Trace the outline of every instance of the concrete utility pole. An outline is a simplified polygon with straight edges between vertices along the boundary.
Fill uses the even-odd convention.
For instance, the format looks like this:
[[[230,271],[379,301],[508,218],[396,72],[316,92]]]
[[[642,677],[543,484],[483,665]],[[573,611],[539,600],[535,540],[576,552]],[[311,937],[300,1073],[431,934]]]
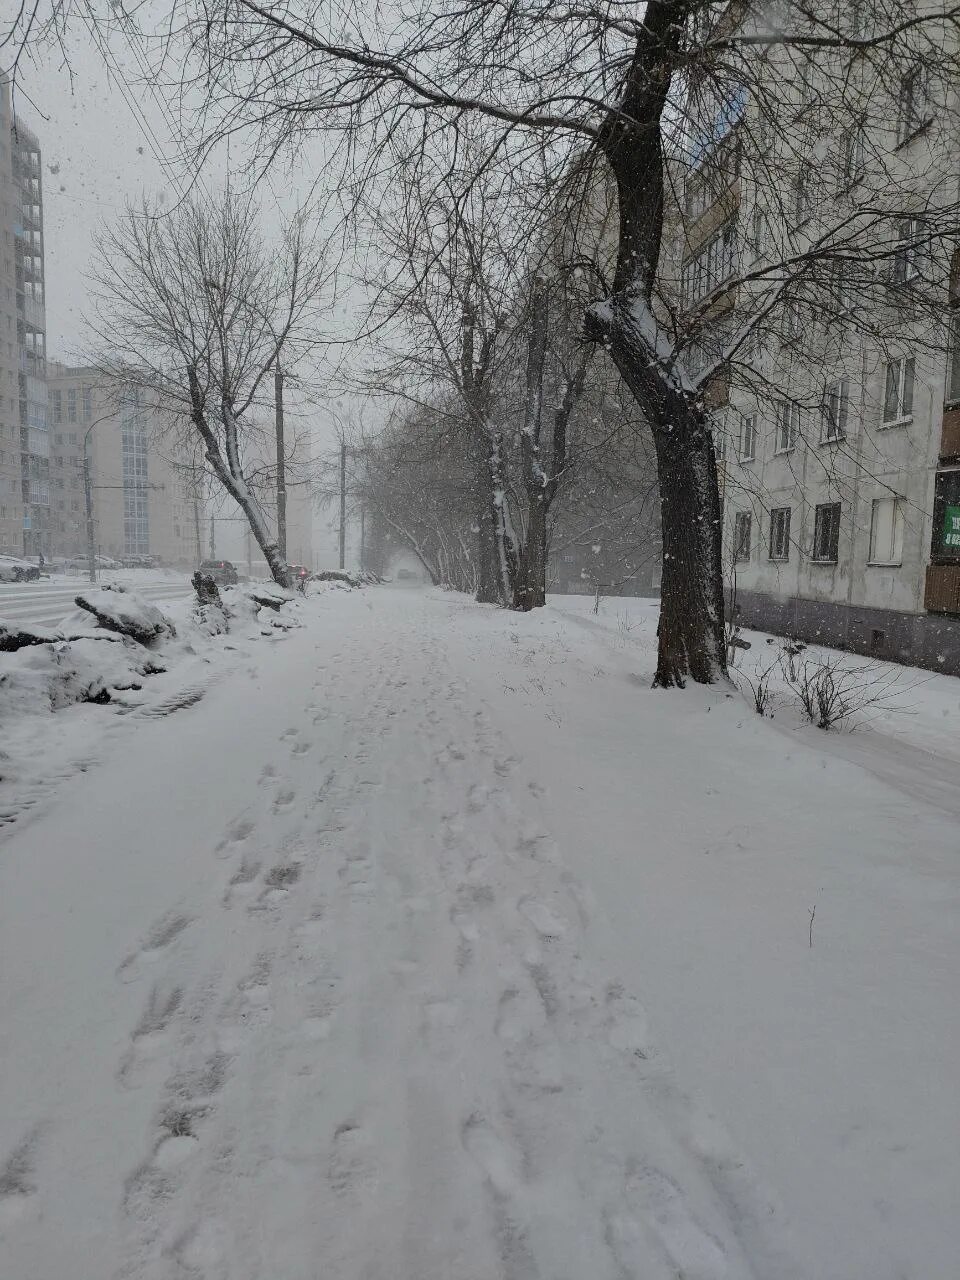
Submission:
[[[202,562],[202,541],[200,516],[199,500],[195,493],[193,500],[193,508],[195,529],[196,551],[197,567]]]
[[[277,535],[280,554],[286,561],[287,553],[287,500],[285,470],[284,419],[283,398],[283,378],[279,359],[275,362],[274,375],[276,437],[277,474],[276,485],[277,513]]]
[[[93,427],[98,424],[95,420],[85,431],[83,439],[83,472],[85,504],[88,571],[89,579],[92,584],[97,581],[96,554],[93,507],[90,449],[90,438]]]
[[[339,566],[340,570],[345,570],[346,516],[346,470],[347,448],[346,443],[341,443],[340,450],[340,513],[339,536]]]
[[[211,560],[215,559],[215,516],[211,513],[210,522],[209,555]]]

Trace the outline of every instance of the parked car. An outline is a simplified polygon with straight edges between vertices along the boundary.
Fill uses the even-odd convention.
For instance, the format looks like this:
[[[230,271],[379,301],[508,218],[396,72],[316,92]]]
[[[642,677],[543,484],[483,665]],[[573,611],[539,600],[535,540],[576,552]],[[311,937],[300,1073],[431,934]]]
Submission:
[[[309,569],[302,565],[294,564],[289,564],[289,568],[293,577],[294,586],[303,584],[314,576]]]
[[[226,586],[235,585],[239,582],[239,574],[233,563],[226,560],[205,560],[199,566],[200,572],[206,576],[212,577],[217,584]]]
[[[39,565],[17,557],[5,555],[0,555],[0,581],[18,582],[25,581],[34,581],[39,579],[40,573]]]

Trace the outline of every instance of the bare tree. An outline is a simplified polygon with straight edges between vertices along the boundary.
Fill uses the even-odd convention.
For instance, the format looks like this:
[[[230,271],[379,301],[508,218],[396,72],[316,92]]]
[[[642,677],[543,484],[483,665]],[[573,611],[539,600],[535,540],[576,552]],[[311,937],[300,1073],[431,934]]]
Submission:
[[[147,206],[131,210],[100,238],[95,276],[96,333],[102,345],[97,363],[124,385],[145,388],[173,418],[181,432],[201,442],[205,461],[220,484],[241,509],[276,581],[289,586],[290,573],[259,497],[267,448],[257,417],[271,409],[274,373],[281,359],[285,369],[293,370],[318,346],[320,306],[325,282],[324,261],[309,242],[304,218],[298,216],[282,228],[278,247],[268,247],[260,237],[256,209],[251,201],[229,195],[219,198],[193,197],[168,214]]]

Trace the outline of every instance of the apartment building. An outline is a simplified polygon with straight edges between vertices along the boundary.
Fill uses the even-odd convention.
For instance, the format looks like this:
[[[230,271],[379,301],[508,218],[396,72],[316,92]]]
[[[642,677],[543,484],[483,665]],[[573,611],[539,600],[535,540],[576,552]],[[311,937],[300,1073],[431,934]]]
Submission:
[[[0,278],[0,547],[5,553],[37,555],[48,550],[49,528],[49,439],[47,427],[46,360],[42,169],[39,140],[19,119],[12,118],[10,89],[7,77],[0,75]]]
[[[726,562],[741,620],[761,628],[960,675],[960,342],[960,251],[952,253],[947,228],[957,225],[956,145],[960,131],[954,85],[939,82],[929,55],[893,64],[886,80],[853,49],[824,67],[814,57],[774,48],[747,89],[729,89],[701,115],[704,123],[680,170],[676,275],[678,304],[696,332],[684,355],[695,373],[719,358],[718,373],[705,386],[720,461]],[[749,22],[748,11],[727,9],[719,22]]]
[[[85,448],[89,456],[95,543],[100,554],[120,559],[150,555],[167,565],[189,568],[197,564],[206,515],[199,476],[188,466],[166,419],[139,389],[120,386],[102,378],[94,368],[73,368],[52,360],[49,365],[50,455],[50,554],[69,558],[86,555],[87,541],[83,469]]]
[[[15,240],[16,215],[19,208],[19,192],[13,186],[13,155],[10,143],[11,131],[10,95],[7,80],[0,74],[0,237],[3,241],[0,245],[0,554],[21,554],[23,549],[23,514],[20,434],[19,358]]]
[[[11,121],[8,135],[10,142],[11,182],[8,201],[12,223],[18,374],[18,417],[21,481],[22,521],[22,551],[30,557],[50,553],[49,478],[49,443],[46,374],[45,264],[44,257],[42,160],[39,138],[19,119]]]

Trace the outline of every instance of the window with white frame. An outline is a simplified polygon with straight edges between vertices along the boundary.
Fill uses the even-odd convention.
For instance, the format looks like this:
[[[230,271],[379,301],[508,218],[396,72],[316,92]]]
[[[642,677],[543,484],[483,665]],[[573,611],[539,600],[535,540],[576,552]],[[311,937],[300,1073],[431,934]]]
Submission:
[[[898,221],[896,229],[897,235],[892,258],[890,262],[890,278],[893,284],[905,284],[914,280],[920,275],[921,255],[920,239],[923,226],[917,217],[906,217]]]
[[[793,300],[786,300],[783,305],[781,321],[781,335],[784,343],[791,343],[799,337],[801,329],[799,304]]]
[[[841,315],[845,315],[852,309],[852,292],[850,263],[841,259],[837,259],[828,264],[828,293],[830,302],[835,311]]]
[[[910,420],[913,411],[915,368],[915,362],[913,357],[904,356],[886,363],[882,424],[886,426]]]
[[[737,512],[734,519],[733,554],[734,563],[744,563],[749,561],[751,556],[752,528],[752,515],[748,512]]]
[[[739,456],[741,461],[752,461],[755,457],[757,438],[757,415],[745,415],[741,421]]]
[[[813,560],[822,563],[836,563],[838,559],[839,538],[841,507],[840,503],[818,504],[815,509],[815,520],[813,554]]]
[[[801,225],[813,214],[815,207],[815,177],[813,168],[809,163],[803,162],[795,177],[793,193],[796,224]]]
[[[903,144],[912,137],[932,119],[929,97],[929,78],[927,70],[923,65],[918,64],[913,67],[901,78],[898,105],[898,119],[897,136],[898,144]]]
[[[849,405],[849,379],[841,378],[828,383],[825,388],[821,411],[822,415],[821,438],[825,442],[842,440],[846,434]]]
[[[947,403],[955,403],[960,401],[960,308],[956,308],[951,312],[949,328],[949,349],[947,373],[946,398]]]
[[[788,561],[789,555],[791,507],[770,509],[770,524],[768,558],[773,561]]]
[[[780,453],[792,450],[796,445],[800,430],[800,406],[794,401],[780,401],[777,405],[777,446],[776,451]]]
[[[866,147],[866,137],[863,123],[858,120],[843,131],[840,138],[840,172],[841,186],[844,190],[859,181],[865,171]]]
[[[902,562],[903,532],[904,525],[901,499],[897,497],[883,497],[872,502],[869,558],[869,563],[873,565],[898,565]]]

